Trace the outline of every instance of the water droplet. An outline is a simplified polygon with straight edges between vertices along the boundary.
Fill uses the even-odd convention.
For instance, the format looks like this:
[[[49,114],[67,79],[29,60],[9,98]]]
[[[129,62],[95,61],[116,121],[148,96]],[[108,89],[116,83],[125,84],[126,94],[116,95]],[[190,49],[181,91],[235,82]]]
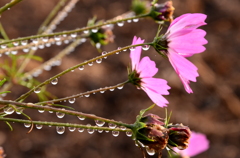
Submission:
[[[54,38],[57,42],[58,41],[61,39],[61,36],[54,36]]]
[[[6,114],[10,114],[14,113],[14,109],[11,107],[7,107],[3,109],[5,110],[4,111]]]
[[[138,22],[140,20],[136,18],[137,19],[133,19],[133,22]]]
[[[130,19],[126,21],[129,23],[131,23],[133,21]]]
[[[86,34],[90,33],[89,32],[89,30],[84,30],[83,32]]]
[[[72,38],[76,38],[77,37],[77,33],[73,33],[70,35]]]
[[[63,126],[58,126],[57,125],[56,130],[58,134],[63,134],[65,131],[65,127]]]
[[[98,31],[97,27],[96,29],[94,29],[90,30],[94,33],[97,33]]]
[[[99,120],[95,120],[96,125],[100,127],[101,127],[106,123],[103,121]]]
[[[96,60],[96,63],[100,64],[102,62],[102,58],[100,58]]]
[[[82,43],[86,42],[87,39],[86,38],[82,38],[81,41]]]
[[[34,91],[36,93],[40,93],[41,92],[41,88],[39,87],[37,88],[35,88]]]
[[[84,65],[83,65],[79,67],[79,70],[84,70]]]
[[[74,70],[71,70],[71,72],[74,72]]]
[[[34,44],[38,44],[38,39],[32,39],[32,41]]]
[[[39,109],[38,112],[40,113],[44,113],[45,110],[43,109]],[[42,104],[41,106],[43,106]]]
[[[45,45],[46,47],[50,47],[51,45],[51,43],[46,43]]]
[[[5,52],[6,56],[7,55],[11,54],[9,52]]]
[[[15,46],[18,46],[19,44],[19,42],[13,42],[14,47]]]
[[[59,118],[63,118],[65,115],[65,113],[57,112],[56,111],[56,116]]]
[[[36,46],[32,46],[31,49],[33,50],[37,50],[39,48]]]
[[[108,90],[113,91],[114,91],[114,88],[112,88]]]
[[[146,51],[149,50],[150,46],[151,45],[146,45],[141,48]]]
[[[24,123],[24,125],[27,129],[28,128],[32,125],[29,123]]]
[[[61,45],[62,43],[62,41],[58,41],[57,40],[56,45]]]
[[[131,131],[127,131],[126,134],[129,138],[130,137],[132,136],[132,132]]]
[[[105,130],[106,133],[109,133],[109,130]]]
[[[116,128],[117,125],[112,123],[108,123],[109,127],[109,128],[113,129]]]
[[[68,127],[68,128],[70,132],[74,132],[76,128],[74,127]]]
[[[69,43],[69,40],[64,40],[64,43],[67,44]]]
[[[88,97],[90,96],[90,94],[86,94],[83,96]]]
[[[127,51],[127,49],[122,50],[125,51]]]
[[[104,51],[103,50],[102,55],[106,55],[107,53],[108,52]],[[107,55],[106,57],[103,58],[106,59],[107,59]]]
[[[122,22],[117,22],[117,25],[120,27],[124,26],[124,21],[120,21]]]
[[[135,47],[131,47],[130,49],[129,47],[130,51],[134,51],[135,49]]]
[[[26,53],[30,51],[29,50],[28,48],[24,48],[23,51],[24,52]]]
[[[126,130],[126,127],[124,126],[120,126],[120,129],[125,130]]]
[[[44,70],[49,71],[51,70],[51,66],[49,65],[45,65],[43,68]]]
[[[13,51],[11,51],[12,56],[13,55],[15,55],[19,52],[15,50]]]
[[[56,78],[52,80],[51,83],[52,85],[56,85],[58,83],[58,79]]]
[[[89,134],[93,134],[95,130],[93,129],[87,129],[87,130]],[[87,127],[91,127],[91,125],[89,124],[87,124]]]
[[[45,45],[43,44],[39,45],[38,46],[39,49],[44,49]]]
[[[8,46],[5,45],[1,45],[1,48],[4,49]]]
[[[89,62],[88,64],[89,66],[93,66],[93,62]]]
[[[74,103],[76,99],[74,98],[72,98],[68,100],[69,102],[69,103],[73,104]]]
[[[100,93],[104,93],[106,91],[104,90],[100,90]]]
[[[122,90],[124,86],[123,85],[116,87],[121,90],[121,88]]]
[[[98,132],[101,133],[104,131],[102,129],[98,129]]]
[[[96,43],[96,48],[99,49],[100,49],[101,45],[100,43]]]
[[[53,113],[53,111],[49,111],[49,113]]]
[[[26,40],[22,41],[21,40],[21,45],[27,45],[28,41]]]
[[[84,128],[78,128],[79,133],[80,132],[83,132],[84,130]]]
[[[117,131],[112,131],[112,135],[115,137],[119,136],[119,133],[121,132]]]
[[[146,153],[147,151],[148,155],[152,156],[155,155],[155,150],[154,149],[150,149],[147,145],[146,147]]]
[[[76,116],[80,119],[78,120],[85,120],[85,117],[81,116]]]
[[[42,40],[43,42],[47,42],[48,41],[48,37],[43,37]]]
[[[42,129],[43,125],[37,124],[36,125],[37,130],[38,129]]]

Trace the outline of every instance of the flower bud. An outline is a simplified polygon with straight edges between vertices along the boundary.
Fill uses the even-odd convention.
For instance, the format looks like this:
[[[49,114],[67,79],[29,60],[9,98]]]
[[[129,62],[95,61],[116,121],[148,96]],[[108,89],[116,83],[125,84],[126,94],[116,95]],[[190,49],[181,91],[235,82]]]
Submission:
[[[173,17],[172,16],[175,9],[172,5],[172,1],[168,1],[163,4],[156,4],[155,3],[154,8],[151,14],[151,15],[155,20],[160,21],[167,21],[171,22],[173,21]]]
[[[177,147],[180,150],[186,149],[188,147],[190,135],[191,135],[191,131],[190,131],[189,127],[185,126],[181,124],[178,124],[174,125],[170,125],[168,126],[169,132],[169,137],[168,144],[173,147]]]

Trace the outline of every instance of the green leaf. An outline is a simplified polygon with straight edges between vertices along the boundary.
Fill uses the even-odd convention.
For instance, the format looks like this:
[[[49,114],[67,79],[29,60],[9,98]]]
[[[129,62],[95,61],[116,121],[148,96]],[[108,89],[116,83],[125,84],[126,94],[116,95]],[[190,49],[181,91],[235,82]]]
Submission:
[[[6,78],[2,79],[0,82],[0,86],[1,86],[7,81]]]
[[[0,94],[9,93],[11,93],[11,91],[3,91],[5,92],[0,92]]]

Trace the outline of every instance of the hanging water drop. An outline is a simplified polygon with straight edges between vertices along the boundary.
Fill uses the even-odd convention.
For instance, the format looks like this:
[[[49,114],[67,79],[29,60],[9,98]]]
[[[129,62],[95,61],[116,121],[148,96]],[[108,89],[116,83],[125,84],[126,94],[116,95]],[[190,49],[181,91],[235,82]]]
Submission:
[[[80,132],[83,132],[84,130],[84,128],[78,128],[79,133]]]
[[[97,33],[98,31],[97,27],[96,29],[94,29],[90,30],[94,33]]]
[[[133,21],[130,19],[126,21],[129,23],[131,23]]]
[[[108,90],[113,91],[114,91],[114,88],[112,88]]]
[[[98,132],[101,133],[104,131],[102,129],[98,129]]]
[[[58,79],[56,78],[52,80],[51,83],[52,85],[56,85],[58,83]]]
[[[104,51],[103,50],[102,55],[106,55],[107,53],[108,52]],[[104,59],[107,59],[107,56],[105,56]]]
[[[62,44],[62,41],[58,41],[57,40],[56,45],[58,45],[58,46]]]
[[[72,98],[68,100],[69,102],[69,103],[73,104],[74,103],[76,99],[74,98]]]
[[[105,130],[106,133],[109,133],[109,130]]]
[[[2,46],[1,44],[1,48],[4,49],[7,47],[4,43]]]
[[[56,116],[59,118],[63,118],[65,115],[65,113],[57,112],[56,111]]]
[[[120,126],[121,131],[122,130],[126,130],[126,127],[124,126]]]
[[[24,123],[24,125],[27,129],[28,128],[32,125],[29,123]]]
[[[148,155],[152,156],[155,155],[155,150],[154,149],[150,149],[147,145],[146,147],[146,153],[147,151]]]
[[[77,37],[77,33],[73,33],[70,35],[72,38],[76,38]]]
[[[49,111],[49,113],[53,113],[53,111]]]
[[[39,109],[38,111],[39,113],[43,113],[44,111],[44,109]],[[42,104],[41,106],[43,106]]]
[[[84,70],[84,65],[83,65],[79,67],[79,70]]]
[[[46,43],[45,45],[46,47],[50,47],[51,45],[51,43]]]
[[[12,55],[15,55],[19,52],[16,50],[12,51],[11,52]]]
[[[26,53],[30,51],[29,50],[28,48],[24,48],[23,51],[24,52]]]
[[[100,90],[100,93],[104,93],[106,91],[104,90]]]
[[[83,32],[86,34],[90,33],[89,32],[89,30],[84,30]]]
[[[149,50],[150,46],[151,45],[146,45],[141,48],[146,51]]]
[[[9,107],[4,108],[4,112],[7,114],[11,114],[14,113],[14,109],[13,108],[9,106]]]
[[[36,38],[37,39],[32,39],[32,41],[34,44],[38,44],[38,39]]]
[[[21,40],[21,45],[24,45],[22,46],[27,45],[28,41],[26,40],[22,41]]]
[[[90,94],[86,94],[83,96],[88,97],[90,96]]]
[[[122,85],[117,87],[119,90],[123,89],[124,86]]]
[[[41,88],[39,87],[37,88],[35,88],[34,91],[36,93],[40,93],[41,92]]]
[[[63,126],[58,126],[57,125],[56,130],[58,134],[63,134],[65,131],[65,127]]]
[[[101,127],[106,123],[103,121],[99,120],[95,120],[96,125],[100,127]]]
[[[124,26],[124,21],[120,21],[122,22],[117,22],[117,25],[120,27]]]
[[[86,42],[87,39],[86,38],[82,38],[81,41],[82,43]]]
[[[93,129],[87,129],[87,131],[89,134],[93,134],[95,130]],[[90,127],[90,126],[89,125],[89,127]]]
[[[140,20],[136,18],[137,19],[133,19],[133,22],[138,22]]]
[[[96,60],[96,63],[100,64],[102,62],[102,58],[100,58]]]
[[[74,132],[76,128],[74,127],[68,127],[68,128],[70,132]]]
[[[130,49],[129,47],[130,51],[134,51],[135,49],[135,47],[131,47]]]
[[[85,120],[85,117],[81,116],[76,116],[80,119],[78,120]]]
[[[132,136],[132,132],[131,131],[127,131],[126,134],[129,138],[130,137]]]
[[[112,123],[108,123],[109,127],[109,128],[114,129],[115,129],[117,125]]]
[[[112,131],[112,135],[115,137],[119,136],[119,133],[121,132],[117,131]]]
[[[42,129],[43,125],[37,124],[36,125],[37,130],[38,129]]]
[[[64,43],[67,44],[69,43],[69,40],[64,40]]]
[[[93,62],[89,62],[88,64],[89,66],[93,66]]]
[[[44,47],[44,44],[40,44],[42,45],[38,45],[39,50],[40,49],[44,49],[45,45]]]
[[[49,65],[45,65],[43,68],[44,70],[49,71],[51,70],[51,66]]]
[[[33,50],[37,50],[39,48],[36,46],[32,46],[31,49]]]
[[[61,36],[54,36],[54,38],[57,42],[58,41],[61,39]]]
[[[48,37],[43,37],[42,40],[43,42],[47,42],[48,41]]]
[[[15,41],[17,42],[13,42],[14,47],[15,46],[18,46],[19,44],[19,42]]]
[[[96,48],[99,49],[100,49],[101,45],[100,43],[96,43]]]

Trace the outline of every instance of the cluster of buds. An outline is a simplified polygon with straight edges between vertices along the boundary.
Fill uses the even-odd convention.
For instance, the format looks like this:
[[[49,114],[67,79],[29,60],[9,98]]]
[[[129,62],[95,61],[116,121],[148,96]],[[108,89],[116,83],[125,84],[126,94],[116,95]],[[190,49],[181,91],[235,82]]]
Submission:
[[[143,116],[136,121],[134,125],[138,126],[137,127],[134,131],[133,129],[133,135],[137,141],[141,143],[147,148],[156,152],[161,153],[162,150],[167,147],[171,148],[176,147],[180,150],[185,150],[188,146],[189,140],[191,133],[190,129],[188,127],[181,124],[176,124],[174,125],[165,123],[163,119],[156,115],[152,114],[148,114],[145,116]]]

